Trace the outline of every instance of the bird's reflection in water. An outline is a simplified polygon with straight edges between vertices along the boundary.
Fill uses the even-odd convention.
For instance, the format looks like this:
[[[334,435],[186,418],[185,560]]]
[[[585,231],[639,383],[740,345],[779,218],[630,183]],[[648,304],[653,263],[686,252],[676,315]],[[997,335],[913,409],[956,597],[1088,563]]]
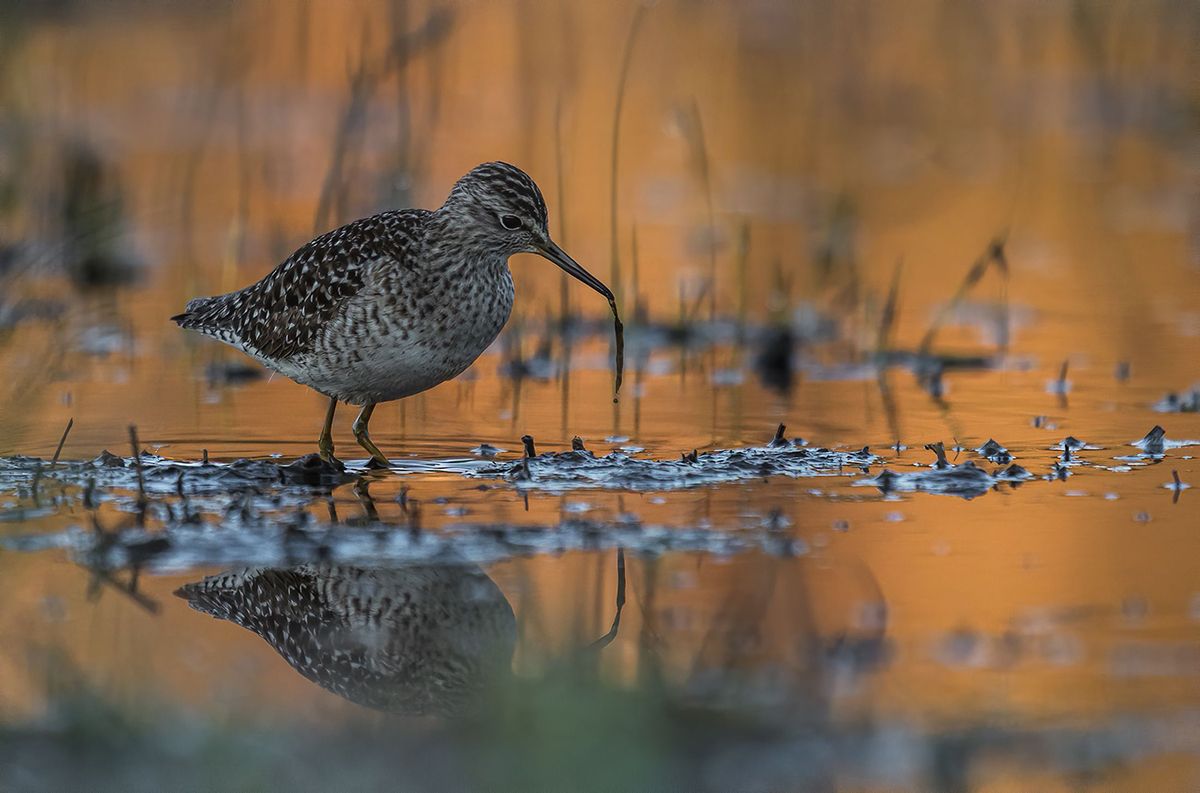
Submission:
[[[224,573],[181,587],[176,593],[194,609],[234,623],[258,634],[303,676],[339,696],[365,706],[407,715],[458,715],[467,711],[480,693],[509,672],[516,639],[516,623],[511,606],[495,583],[477,566],[374,568],[309,564],[286,568],[264,568]]]
[[[600,694],[608,707],[617,707],[595,665],[603,650],[617,637],[626,593],[625,555],[616,550],[616,606],[609,632],[591,642],[580,641],[566,657],[557,657],[535,678],[514,675],[512,665],[519,632],[513,609],[496,583],[477,565],[411,566],[376,568],[316,564],[226,572],[183,587],[177,592],[195,609],[257,633],[303,676],[351,702],[396,714],[447,717],[479,715],[489,706],[520,711],[557,708],[538,698],[537,689],[585,702]],[[841,563],[751,555],[720,566],[683,555],[664,560],[642,558],[637,578],[641,595],[638,624],[630,638],[638,660],[634,683],[626,693],[639,700],[638,713],[658,702],[665,718],[678,706],[750,713],[777,725],[824,724],[831,716],[831,699],[888,660],[884,600],[870,571],[855,560]],[[676,589],[668,584],[689,572],[718,596],[697,600],[689,588]]]

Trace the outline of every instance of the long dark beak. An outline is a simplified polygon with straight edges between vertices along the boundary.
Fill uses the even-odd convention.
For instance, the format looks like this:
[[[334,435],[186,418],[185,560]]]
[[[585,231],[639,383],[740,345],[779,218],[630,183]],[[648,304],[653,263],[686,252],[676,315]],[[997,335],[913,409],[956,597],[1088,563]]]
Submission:
[[[569,274],[590,287],[611,301],[614,299],[613,294],[606,285],[587,271],[567,254],[552,240],[547,240],[544,246],[539,247],[538,253],[552,262]]]

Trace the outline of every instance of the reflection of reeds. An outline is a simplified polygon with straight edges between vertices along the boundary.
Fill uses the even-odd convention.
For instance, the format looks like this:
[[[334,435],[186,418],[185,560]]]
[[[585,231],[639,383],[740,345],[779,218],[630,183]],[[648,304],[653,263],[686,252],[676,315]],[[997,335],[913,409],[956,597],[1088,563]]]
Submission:
[[[346,159],[350,151],[358,148],[365,124],[366,106],[381,75],[369,69],[365,53],[362,53],[357,68],[350,78],[349,95],[346,107],[341,116],[332,141],[330,162],[322,185],[314,215],[314,231],[319,232],[332,227],[338,218],[345,217],[344,206],[346,183]]]
[[[738,335],[739,341],[744,343],[747,320],[748,306],[749,280],[750,222],[744,219],[739,228],[736,248],[735,263],[735,274],[737,282],[737,309]]]
[[[563,156],[562,123],[562,96],[560,92],[555,105],[554,142],[557,205],[560,210],[556,213],[558,221],[557,235],[559,244],[569,249],[565,205],[565,180]],[[564,271],[560,275],[560,325],[565,331],[569,316],[569,286],[570,276]]]
[[[716,310],[716,276],[717,272],[716,253],[717,242],[713,196],[711,180],[711,160],[704,130],[703,121],[697,101],[694,96],[682,121],[681,128],[690,150],[692,167],[701,183],[706,207],[706,226],[702,241],[708,260],[707,279],[709,283],[708,294],[709,320],[715,319]]]
[[[643,321],[640,280],[640,261],[637,222],[632,225],[631,234],[631,273],[632,285],[631,289],[633,304],[632,316],[635,322]]]
[[[132,455],[136,476],[138,492],[137,498],[138,518],[139,526],[144,524],[146,510],[148,503],[145,490],[145,483],[141,455],[141,451],[136,426],[131,424],[128,428]]]
[[[435,9],[416,30],[410,32],[394,31],[392,39],[384,53],[377,57],[367,53],[365,28],[358,65],[350,78],[350,95],[333,137],[330,160],[314,215],[314,226],[317,231],[330,227],[345,216],[348,186],[351,182],[346,159],[359,148],[365,129],[368,106],[379,85],[390,76],[399,76],[416,55],[444,40],[451,29],[453,14],[446,9]],[[403,116],[401,132],[402,139],[407,137],[407,117]],[[403,16],[393,16],[394,23]]]
[[[889,348],[891,334],[893,330],[898,312],[899,285],[903,267],[903,260],[898,260],[895,266],[891,283],[886,301],[881,313],[876,343],[876,356],[885,354]]]
[[[613,118],[611,138],[610,187],[610,227],[611,277],[613,291],[619,302],[623,297],[621,285],[618,222],[618,187],[620,127],[628,76],[635,42],[647,9],[645,3],[638,3],[625,41],[621,62]]]
[[[928,356],[937,334],[947,318],[958,306],[968,293],[982,278],[991,267],[997,268],[1007,282],[1008,272],[1007,260],[1004,252],[1005,238],[1001,236],[991,241],[983,254],[973,263],[950,301],[941,307],[922,340],[918,349],[918,356]],[[1008,328],[1008,320],[1005,316],[1004,327]],[[1003,342],[1007,344],[1007,332]]]
[[[184,111],[189,117],[195,136],[195,142],[186,149],[186,153],[179,165],[178,186],[173,188],[179,199],[179,216],[182,252],[189,271],[185,292],[193,294],[199,280],[195,271],[200,262],[195,254],[196,207],[206,151],[212,143],[219,109],[231,85],[243,85],[250,65],[252,49],[233,35],[228,35],[223,40],[209,44],[219,55],[214,68],[196,76],[196,81],[201,87],[195,91],[189,91],[183,99],[192,106]]]
[[[825,219],[826,224],[820,235],[812,255],[817,268],[818,282],[823,286],[832,285],[834,305],[847,310],[859,307],[861,294],[860,276],[857,257],[858,238],[861,219],[858,207],[853,198],[844,192],[832,197]]]
[[[69,346],[67,324],[61,317],[41,328],[25,328],[0,330],[0,370],[8,374],[7,382],[0,389],[0,448],[7,452],[16,448],[35,416],[47,406],[46,392],[63,371],[63,365]],[[28,361],[37,361],[37,366],[30,366]]]
[[[616,637],[619,629],[622,612],[626,601],[626,573],[624,552],[623,548],[618,548],[616,560],[617,568],[617,577],[615,607],[615,611],[613,620],[608,631],[589,645],[589,649],[598,650],[608,646]]]

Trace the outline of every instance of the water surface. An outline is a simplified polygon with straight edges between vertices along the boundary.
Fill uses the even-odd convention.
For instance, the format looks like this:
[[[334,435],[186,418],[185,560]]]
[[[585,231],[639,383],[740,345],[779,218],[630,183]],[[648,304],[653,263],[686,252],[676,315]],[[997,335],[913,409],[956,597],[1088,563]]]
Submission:
[[[0,779],[13,789],[156,788],[188,778],[199,788],[537,788],[767,790],[1144,790],[1194,787],[1200,755],[1200,493],[1174,484],[1200,484],[1199,445],[1130,446],[1160,424],[1168,441],[1199,440],[1200,316],[1194,9],[1180,4],[1004,6],[933,2],[908,5],[817,3],[498,4],[248,3],[217,10],[83,3],[11,9],[0,15],[0,455]],[[612,405],[611,328],[603,303],[533,256],[513,259],[518,305],[505,335],[463,377],[374,414],[372,434],[395,468],[323,483],[279,471],[316,447],[324,399],[166,321],[190,298],[247,284],[316,232],[386,207],[438,205],[456,177],[489,158],[519,163],[544,187],[556,239],[617,292],[627,327],[625,388]],[[630,51],[613,180],[613,117],[626,47]],[[335,438],[342,456],[359,463],[343,407]],[[129,425],[138,427],[143,496],[130,446]],[[522,463],[522,435],[532,435],[539,457]],[[976,452],[991,438],[1013,459]],[[931,467],[943,443],[951,477]],[[72,417],[58,467],[48,462]]]

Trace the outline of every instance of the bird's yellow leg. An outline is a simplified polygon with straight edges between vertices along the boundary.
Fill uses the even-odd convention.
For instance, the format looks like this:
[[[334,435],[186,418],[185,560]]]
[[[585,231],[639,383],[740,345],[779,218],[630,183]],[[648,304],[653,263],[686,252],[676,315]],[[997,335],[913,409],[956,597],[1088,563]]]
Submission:
[[[369,437],[368,430],[368,423],[375,407],[375,403],[366,403],[352,424],[352,431],[357,441],[371,456],[372,467],[391,467],[388,460]]]
[[[323,428],[318,442],[319,456],[326,462],[332,465],[337,465],[338,461],[334,456],[334,446],[332,438],[332,428],[337,402],[336,398],[331,397],[329,403]]]

